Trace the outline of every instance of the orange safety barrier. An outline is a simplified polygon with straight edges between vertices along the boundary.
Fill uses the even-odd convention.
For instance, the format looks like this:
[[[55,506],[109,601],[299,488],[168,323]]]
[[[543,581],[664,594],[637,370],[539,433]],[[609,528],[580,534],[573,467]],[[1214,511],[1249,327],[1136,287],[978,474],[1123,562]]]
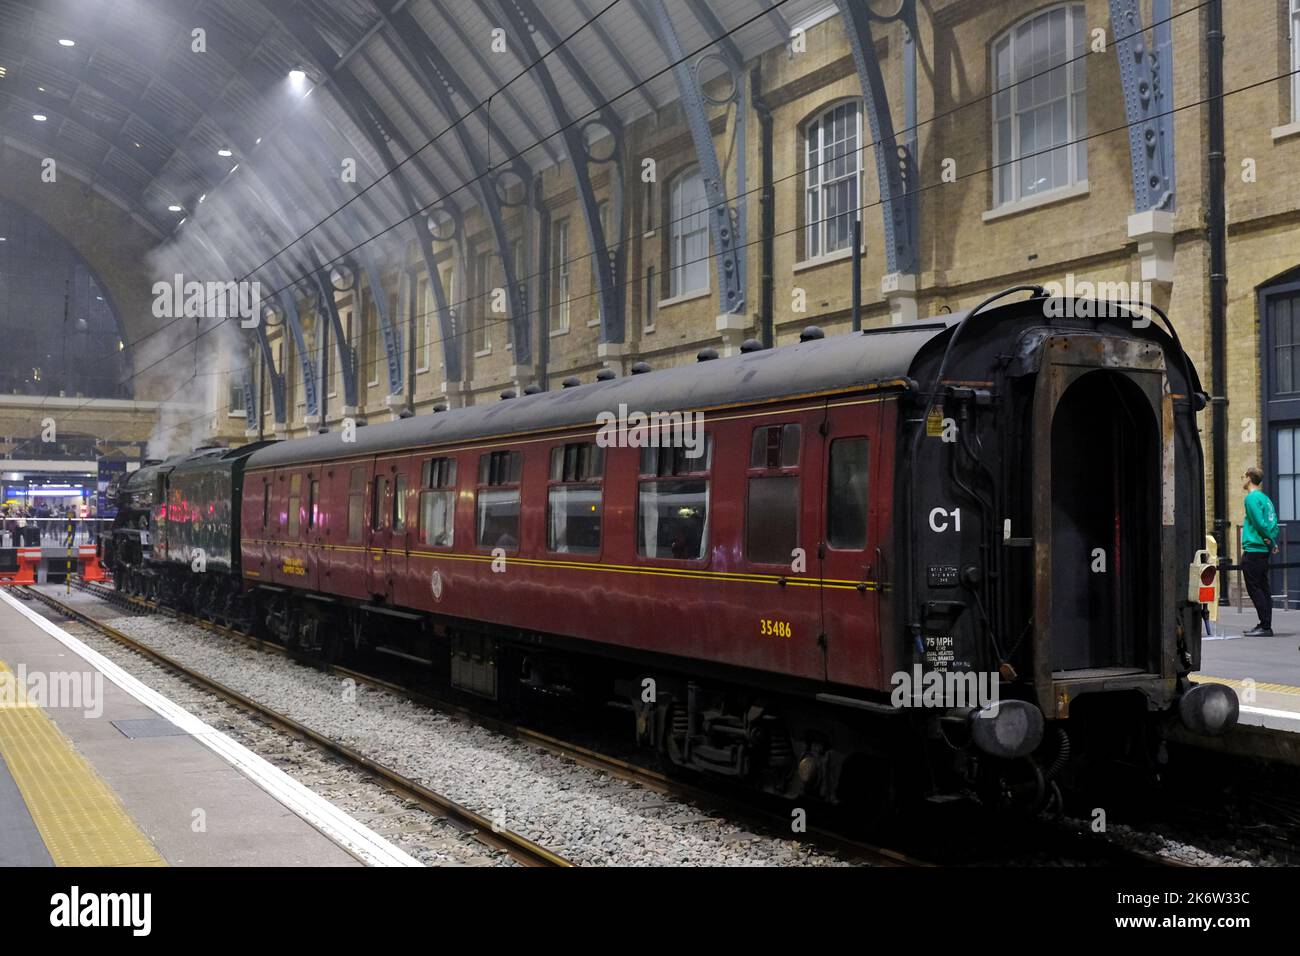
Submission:
[[[36,583],[36,571],[42,557],[42,549],[38,547],[21,547],[16,549],[18,562],[18,571],[0,571],[0,585],[32,585]]]
[[[107,576],[99,560],[96,545],[79,545],[78,550],[78,562],[80,579],[89,582],[101,582],[106,580]]]

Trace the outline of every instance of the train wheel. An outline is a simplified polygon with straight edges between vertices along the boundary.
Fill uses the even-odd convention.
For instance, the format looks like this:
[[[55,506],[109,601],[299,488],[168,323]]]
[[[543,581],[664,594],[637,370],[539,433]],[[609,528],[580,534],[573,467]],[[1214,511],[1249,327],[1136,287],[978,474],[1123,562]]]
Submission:
[[[984,763],[981,767],[976,789],[981,802],[992,809],[1035,815],[1045,810],[1053,794],[1047,784],[1042,768],[1029,757],[1016,760]]]

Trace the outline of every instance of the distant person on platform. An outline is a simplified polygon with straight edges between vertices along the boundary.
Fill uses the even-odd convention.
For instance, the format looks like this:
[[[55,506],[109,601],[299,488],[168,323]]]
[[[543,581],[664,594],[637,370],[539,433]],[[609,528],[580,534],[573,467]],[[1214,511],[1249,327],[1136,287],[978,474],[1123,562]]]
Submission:
[[[1249,637],[1273,636],[1271,625],[1273,608],[1269,578],[1269,555],[1278,551],[1277,540],[1279,525],[1274,504],[1261,489],[1263,474],[1259,468],[1251,466],[1244,472],[1245,516],[1242,532],[1242,568],[1247,590],[1258,615],[1258,625],[1244,634]]]

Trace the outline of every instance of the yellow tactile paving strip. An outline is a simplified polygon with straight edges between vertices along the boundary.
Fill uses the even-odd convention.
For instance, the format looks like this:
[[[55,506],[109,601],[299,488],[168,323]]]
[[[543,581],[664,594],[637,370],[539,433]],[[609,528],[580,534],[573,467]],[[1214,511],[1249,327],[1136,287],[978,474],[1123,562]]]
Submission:
[[[1275,683],[1255,682],[1253,686],[1256,691],[1265,691],[1300,696],[1300,687]],[[1237,690],[1243,687],[1243,680],[1216,677],[1202,674],[1197,674],[1192,678],[1197,682],[1215,683],[1230,686]]]
[[[6,683],[5,693],[0,696],[0,752],[24,800],[55,866],[160,866],[167,865],[112,792],[39,706],[28,703],[7,665],[0,660],[0,680]]]

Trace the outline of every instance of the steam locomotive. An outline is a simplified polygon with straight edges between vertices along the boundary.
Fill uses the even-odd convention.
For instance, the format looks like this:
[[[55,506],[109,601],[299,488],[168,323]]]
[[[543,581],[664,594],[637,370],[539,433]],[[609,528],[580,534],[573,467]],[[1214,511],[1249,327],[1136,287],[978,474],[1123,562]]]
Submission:
[[[1189,682],[1200,663],[1201,607],[1188,588],[1189,565],[1204,541],[1202,460],[1196,417],[1207,401],[1173,328],[1134,308],[1055,298],[1035,288],[1024,301],[1000,295],[965,313],[827,338],[811,326],[796,345],[765,349],[750,341],[734,358],[703,350],[696,364],[577,384],[480,405],[291,441],[201,451],[136,471],[120,487],[118,520],[102,544],[117,587],[247,630],[324,660],[381,653],[456,692],[522,708],[538,697],[605,703],[626,712],[628,733],[675,764],[733,778],[776,794],[850,803],[901,790],[924,794],[975,786],[992,799],[1042,810],[1076,769],[1116,755],[1154,760],[1164,729],[1177,719],[1201,734],[1220,734],[1236,723],[1238,703],[1230,687]]]

